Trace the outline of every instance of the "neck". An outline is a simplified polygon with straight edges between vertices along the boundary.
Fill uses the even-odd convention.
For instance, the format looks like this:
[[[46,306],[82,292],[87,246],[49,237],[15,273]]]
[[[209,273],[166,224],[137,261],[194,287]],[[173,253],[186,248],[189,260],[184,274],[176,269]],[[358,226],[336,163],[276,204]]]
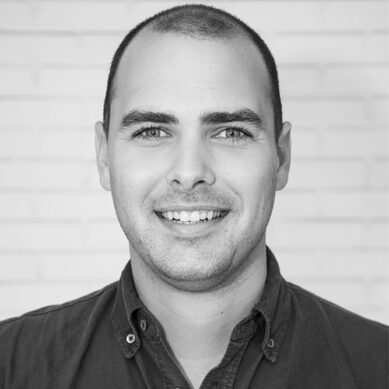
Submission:
[[[262,251],[256,254],[242,273],[235,277],[232,285],[227,284],[215,291],[203,292],[190,292],[175,288],[153,273],[147,265],[135,255],[132,255],[132,267],[136,289],[142,302],[158,320],[164,329],[167,340],[178,362],[189,377],[191,371],[201,370],[200,364],[204,367],[204,372],[197,371],[197,376],[204,375],[219,363],[225,352],[233,329],[242,319],[248,315],[261,296],[266,278],[266,253],[265,244]],[[197,379],[193,378],[192,383]]]

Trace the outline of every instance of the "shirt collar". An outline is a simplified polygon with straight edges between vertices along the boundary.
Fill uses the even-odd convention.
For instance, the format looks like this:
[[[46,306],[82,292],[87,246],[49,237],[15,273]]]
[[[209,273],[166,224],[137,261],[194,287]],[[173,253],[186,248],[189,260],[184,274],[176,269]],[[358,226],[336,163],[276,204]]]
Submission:
[[[132,274],[131,261],[128,261],[123,271],[118,284],[115,302],[112,311],[111,316],[114,330],[114,334],[120,345],[124,354],[128,358],[132,358],[138,350],[140,346],[140,339],[134,320],[134,313],[143,306],[137,294]]]
[[[272,362],[276,362],[279,348],[287,328],[287,322],[289,317],[290,307],[289,297],[287,290],[286,283],[281,276],[278,264],[271,250],[267,247],[267,276],[263,294],[260,300],[253,308],[253,313],[258,312],[263,317],[265,324],[265,333],[262,346],[265,357]],[[137,294],[132,273],[131,262],[129,260],[122,273],[121,278],[118,284],[117,293],[111,316],[114,330],[114,334],[127,358],[132,358],[138,350],[140,346],[140,339],[134,317],[137,310],[144,307]]]
[[[285,334],[290,311],[290,303],[287,285],[280,272],[279,266],[274,255],[267,246],[266,256],[267,254],[267,276],[263,293],[261,298],[258,303],[254,306],[254,310],[261,314],[265,322],[265,333],[262,346],[264,354],[269,361],[276,362],[280,345]]]

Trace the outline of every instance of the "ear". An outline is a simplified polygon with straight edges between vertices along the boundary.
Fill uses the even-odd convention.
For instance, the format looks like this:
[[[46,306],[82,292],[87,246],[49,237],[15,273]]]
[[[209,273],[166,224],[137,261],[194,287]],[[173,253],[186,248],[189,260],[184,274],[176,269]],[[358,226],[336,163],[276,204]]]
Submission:
[[[279,190],[283,189],[287,185],[290,166],[291,148],[291,124],[288,122],[284,122],[282,128],[281,134],[279,136],[278,141],[277,148],[279,163],[277,174],[277,182],[276,189]]]
[[[108,137],[104,130],[103,124],[100,120],[95,125],[95,141],[96,159],[98,171],[99,172],[100,182],[103,188],[108,191],[110,190],[110,178],[109,169],[108,146]]]

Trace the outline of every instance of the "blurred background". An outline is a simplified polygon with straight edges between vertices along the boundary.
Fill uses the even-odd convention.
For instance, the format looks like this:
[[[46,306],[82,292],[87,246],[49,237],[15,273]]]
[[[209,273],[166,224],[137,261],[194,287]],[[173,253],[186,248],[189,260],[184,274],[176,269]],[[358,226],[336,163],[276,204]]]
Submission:
[[[127,242],[117,222],[109,193],[100,189],[94,155],[94,121],[102,119],[102,107],[110,60],[122,37],[140,21],[158,11],[185,2],[173,1],[60,1],[4,1],[0,0],[0,320],[46,305],[60,303],[86,294],[118,279],[122,269],[129,258]],[[290,181],[287,188],[278,194],[268,234],[268,243],[278,258],[285,278],[364,316],[389,324],[388,189],[389,121],[389,2],[360,0],[328,1],[236,1],[202,1],[229,11],[256,29],[269,45],[278,63],[285,118],[293,123],[293,154]]]

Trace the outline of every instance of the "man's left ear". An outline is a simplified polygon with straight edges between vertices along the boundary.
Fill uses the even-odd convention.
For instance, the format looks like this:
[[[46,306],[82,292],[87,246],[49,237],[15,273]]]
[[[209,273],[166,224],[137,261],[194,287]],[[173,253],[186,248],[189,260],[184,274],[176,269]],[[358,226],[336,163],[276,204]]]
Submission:
[[[95,125],[95,141],[96,159],[99,176],[101,185],[105,190],[109,191],[110,189],[109,159],[108,156],[108,138],[106,133],[105,133],[103,124],[100,120]]]
[[[277,174],[277,182],[276,189],[279,190],[283,189],[287,185],[290,166],[291,148],[291,135],[290,137],[291,129],[291,123],[284,121],[281,132],[278,139],[277,148],[279,163]]]

